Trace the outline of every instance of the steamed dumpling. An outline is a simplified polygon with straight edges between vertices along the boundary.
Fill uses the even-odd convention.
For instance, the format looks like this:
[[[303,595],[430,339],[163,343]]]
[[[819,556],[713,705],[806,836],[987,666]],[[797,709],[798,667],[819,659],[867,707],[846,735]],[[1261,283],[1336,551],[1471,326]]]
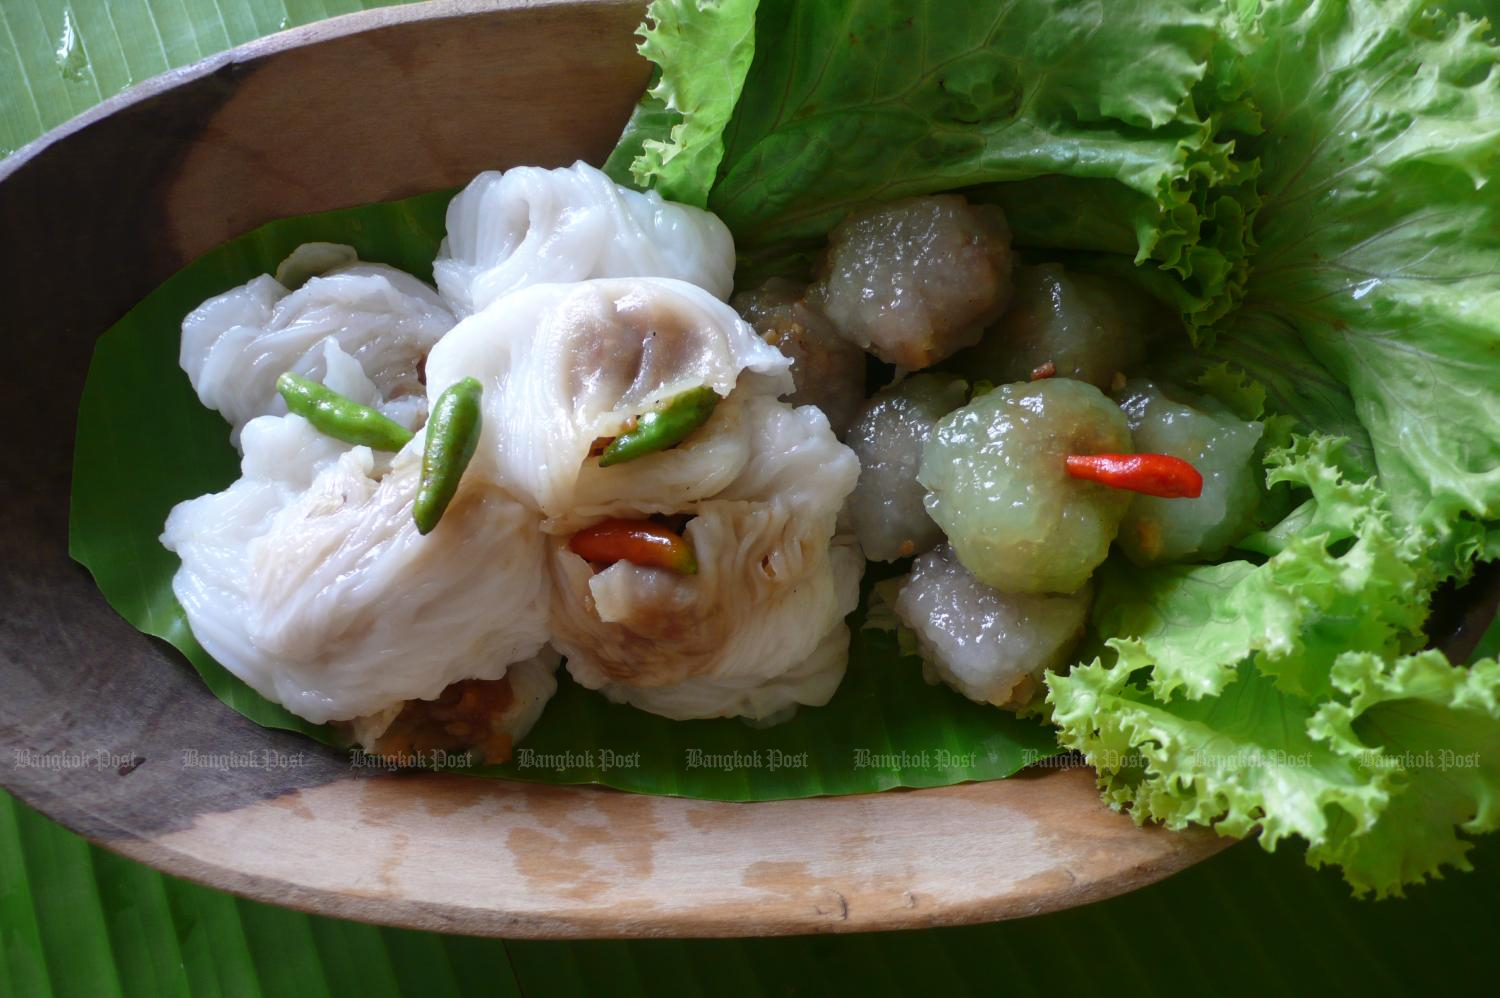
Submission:
[[[609,279],[527,288],[459,324],[431,354],[426,365],[430,398],[465,376],[476,377],[484,386],[482,435],[469,474],[485,475],[550,518],[595,516],[608,509],[672,507],[715,494],[734,479],[749,458],[749,430],[740,413],[741,400],[753,394],[774,397],[791,389],[788,359],[754,333],[731,308],[698,287],[675,279]],[[708,424],[678,447],[605,470],[591,454],[596,442],[619,435],[632,420],[661,401],[706,385],[728,400],[718,406]]]
[[[923,369],[980,340],[984,327],[1001,315],[1011,299],[1011,233],[999,207],[970,204],[959,194],[942,194],[909,198],[865,207],[852,213],[830,232],[814,283],[808,288],[806,302],[827,317],[843,336],[886,362],[911,370]]]
[[[454,680],[500,678],[510,664],[535,656],[546,641],[545,551],[534,514],[487,481],[466,479],[438,528],[426,537],[417,534],[410,509],[420,473],[421,435],[392,459],[329,439],[299,416],[257,418],[244,427],[242,477],[226,490],[181,503],[169,515],[161,542],[183,560],[172,586],[196,638],[215,659],[262,694],[314,723],[375,714],[403,700],[436,698]],[[360,394],[360,385],[342,384],[345,394]]]
[[[805,286],[783,278],[772,278],[753,290],[736,295],[731,304],[762,337],[791,358],[795,390],[785,398],[792,405],[815,404],[826,414],[835,433],[842,439],[864,402],[865,354],[860,348],[838,334],[829,321],[804,301]]]
[[[431,354],[427,368],[430,397],[467,375],[484,384],[484,430],[467,474],[486,478],[536,507],[547,535],[552,585],[551,638],[577,681],[610,697],[673,718],[727,716],[774,717],[799,704],[821,704],[831,696],[845,669],[848,640],[843,618],[856,606],[863,561],[852,538],[836,535],[838,513],[858,476],[857,458],[835,438],[823,413],[809,405],[798,409],[776,399],[791,387],[788,359],[764,341],[726,305],[693,284],[668,279],[635,278],[528,287],[463,321]],[[606,566],[589,563],[568,549],[571,534],[605,518],[638,518],[671,517],[695,551],[699,572],[686,576],[621,561]],[[706,422],[674,447],[611,467],[599,466],[598,447],[660,401],[706,385],[723,398]]]
[[[381,264],[360,263],[339,267],[307,280],[299,290],[290,291],[271,276],[262,276],[203,303],[184,319],[179,361],[204,405],[220,412],[232,427],[231,439],[238,444],[243,427],[254,417],[287,412],[274,384],[279,375],[289,370],[321,382],[325,373],[323,343],[331,339],[353,357],[384,399],[423,394],[418,372],[426,353],[454,324],[453,316],[431,288],[410,275]]]
[[[830,698],[842,677],[847,660],[848,632],[843,619],[856,607],[863,560],[852,537],[836,535],[837,514],[858,476],[857,459],[835,439],[824,415],[812,405],[797,408],[761,395],[746,399],[739,417],[749,430],[749,455],[732,480],[712,495],[676,504],[664,503],[653,512],[690,516],[683,532],[698,558],[698,574],[682,575],[620,561],[599,571],[568,549],[566,535],[550,541],[554,577],[553,638],[575,680],[612,698],[675,719],[732,716],[766,719],[798,704],[821,705]],[[638,504],[623,495],[618,503],[634,509]]]
[[[848,516],[866,557],[873,561],[893,561],[925,552],[944,540],[942,531],[928,514],[925,506],[926,490],[916,479],[925,446],[940,419],[964,403],[969,388],[962,379],[934,373],[920,373],[876,393],[864,405],[845,439],[858,457],[862,468],[859,482],[849,501]]]
[[[1068,595],[999,592],[979,581],[959,561],[951,546],[944,544],[916,559],[897,599],[894,611],[914,633],[929,681],[940,680],[972,700],[1009,708],[1024,707],[1039,687],[1043,671],[1064,665],[1083,632],[1092,596],[1089,584]]]
[[[396,703],[377,713],[356,718],[349,725],[354,741],[368,752],[394,759],[399,763],[446,762],[451,755],[467,754],[472,762],[499,763],[511,757],[513,746],[527,735],[558,688],[555,673],[561,658],[549,645],[530,658],[512,664],[500,679],[464,679],[449,686],[435,699],[417,699]]]
[[[654,192],[639,193],[617,185],[599,170],[580,161],[568,168],[519,167],[482,173],[451,201],[447,214],[447,233],[434,266],[435,280],[445,300],[459,317],[478,312],[505,295],[535,284],[572,282],[602,277],[659,277],[679,279],[696,285],[725,300],[733,289],[734,249],[729,231],[713,213],[664,200]]]

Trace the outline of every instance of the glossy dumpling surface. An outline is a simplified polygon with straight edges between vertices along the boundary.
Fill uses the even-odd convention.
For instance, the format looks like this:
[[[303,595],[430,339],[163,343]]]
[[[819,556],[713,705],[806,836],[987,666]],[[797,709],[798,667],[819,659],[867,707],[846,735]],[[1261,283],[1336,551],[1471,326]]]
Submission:
[[[301,416],[262,416],[244,427],[242,477],[225,490],[178,504],[167,519],[161,542],[183,560],[172,586],[196,638],[216,660],[263,695],[314,723],[370,715],[402,700],[435,698],[453,680],[499,678],[511,663],[534,656],[546,641],[547,588],[544,582],[544,545],[533,513],[488,482],[466,480],[438,528],[424,538],[416,532],[410,509],[418,481],[422,436],[394,457],[342,444],[317,432]],[[340,391],[358,393],[360,385],[341,384]]]
[[[715,494],[661,510],[688,518],[683,533],[697,555],[698,573],[687,576],[621,561],[608,566],[593,565],[568,550],[565,535],[551,541],[554,578],[553,639],[576,680],[611,697],[675,719],[738,715],[763,720],[796,705],[825,703],[841,680],[849,651],[844,617],[855,608],[863,561],[852,538],[837,533],[837,515],[859,472],[856,458],[834,438],[825,416],[813,406],[797,408],[761,395],[747,399],[740,417],[748,430],[748,454],[737,475]]]
[[[734,246],[728,230],[716,216],[700,209],[663,200],[656,192],[640,193],[617,185],[599,170],[581,161],[568,168],[550,169],[526,166],[482,173],[451,201],[447,215],[447,233],[433,270],[442,295],[460,317],[475,313],[507,294],[535,284],[572,282],[601,277],[666,277],[690,282],[725,300],[733,288]]]
[[[258,416],[284,414],[287,408],[275,389],[276,378],[288,370],[320,382],[326,373],[324,343],[331,340],[356,361],[383,399],[424,394],[418,373],[424,356],[454,324],[453,316],[431,288],[408,274],[380,264],[359,263],[336,268],[310,280],[292,292],[270,276],[262,276],[205,302],[184,319],[179,359],[203,405],[219,411],[232,426],[232,438],[237,444],[244,425]]]
[[[461,322],[430,356],[427,367],[429,398],[464,377],[476,377],[484,386],[484,427],[472,468],[551,517],[673,506],[714,494],[736,477],[748,456],[747,430],[739,417],[740,400],[756,394],[774,397],[790,389],[789,360],[759,337],[730,307],[694,285],[672,279],[603,279],[528,288]],[[707,386],[727,401],[719,405],[708,425],[676,448],[611,468],[599,468],[596,443],[620,435],[641,413],[688,390]]]

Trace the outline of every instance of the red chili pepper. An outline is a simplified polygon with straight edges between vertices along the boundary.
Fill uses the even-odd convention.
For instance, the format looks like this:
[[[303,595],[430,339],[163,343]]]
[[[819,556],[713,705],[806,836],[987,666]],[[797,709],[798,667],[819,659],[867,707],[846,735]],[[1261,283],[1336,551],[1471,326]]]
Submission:
[[[1169,455],[1149,454],[1119,454],[1067,455],[1066,460],[1067,473],[1075,478],[1096,482],[1112,487],[1163,498],[1198,498],[1202,493],[1203,477],[1189,462]]]
[[[612,563],[623,560],[642,566],[662,568],[681,574],[697,574],[698,568],[693,549],[684,538],[666,527],[647,520],[609,519],[575,533],[569,540],[569,549],[590,562]]]

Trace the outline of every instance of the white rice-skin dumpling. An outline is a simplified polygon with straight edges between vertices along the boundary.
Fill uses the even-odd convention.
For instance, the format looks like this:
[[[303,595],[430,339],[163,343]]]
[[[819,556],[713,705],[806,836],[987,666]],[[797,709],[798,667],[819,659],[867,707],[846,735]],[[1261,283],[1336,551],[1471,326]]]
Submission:
[[[499,679],[511,664],[534,656],[547,640],[544,547],[534,513],[487,481],[466,479],[438,528],[425,538],[417,533],[411,511],[419,475],[422,435],[393,457],[341,443],[319,432],[298,415],[260,417],[244,427],[242,477],[226,490],[181,503],[169,514],[161,542],[183,559],[172,586],[198,641],[216,660],[267,698],[316,723],[371,715],[409,698],[431,699],[456,679]],[[329,385],[351,396],[369,395],[373,384],[350,384],[347,378]]]
[[[232,426],[231,439],[238,445],[243,426],[256,416],[286,413],[286,408],[276,389],[276,379],[287,370],[320,382],[325,374],[323,343],[331,339],[356,360],[383,399],[424,394],[418,375],[420,360],[454,324],[454,318],[433,289],[412,276],[380,264],[358,263],[338,267],[308,280],[294,292],[266,274],[205,302],[184,319],[179,361],[204,405],[220,412]]]
[[[447,386],[472,375],[484,385],[483,433],[469,473],[487,476],[550,518],[597,515],[614,501],[618,510],[667,508],[710,495],[731,482],[748,458],[748,433],[735,414],[739,399],[751,393],[774,397],[791,389],[790,360],[758,337],[730,307],[694,285],[667,279],[605,279],[529,288],[460,323],[431,353],[427,365],[429,397],[434,400]],[[596,442],[620,435],[634,418],[657,404],[700,386],[732,399],[717,408],[708,426],[671,450],[603,470],[588,457]]]
[[[511,664],[497,682],[505,686],[504,694],[497,691],[491,698],[505,705],[497,712],[474,718],[470,713],[466,728],[445,724],[443,718],[435,717],[429,701],[401,701],[373,714],[359,716],[349,723],[349,732],[355,743],[371,754],[387,754],[393,750],[392,742],[400,743],[415,727],[441,725],[454,748],[398,744],[393,749],[398,761],[432,761],[457,752],[461,747],[482,761],[497,762],[509,756],[509,749],[528,735],[557,691],[556,668],[561,664],[560,655],[548,645],[534,656]],[[488,756],[484,751],[483,741],[492,741],[497,736],[505,740],[504,751]],[[451,699],[460,690],[458,706],[463,708],[462,691],[466,683],[450,687],[438,700]]]
[[[858,476],[855,455],[836,440],[823,414],[813,406],[797,408],[761,395],[745,400],[742,417],[750,432],[748,457],[733,480],[713,495],[663,508],[657,512],[691,516],[682,533],[697,557],[698,573],[686,576],[621,560],[599,571],[568,549],[565,537],[550,542],[554,575],[553,638],[575,680],[612,698],[675,719],[734,716],[762,719],[783,713],[789,706],[826,704],[841,680],[847,663],[849,635],[843,619],[855,608],[864,561],[851,536],[837,532],[837,515]]]
[[[519,739],[553,692],[557,651],[568,656],[575,679],[612,697],[675,718],[742,716],[765,721],[829,699],[844,673],[849,645],[844,618],[856,605],[863,557],[837,517],[858,475],[858,459],[835,438],[821,410],[777,401],[793,389],[789,360],[726,305],[734,267],[733,241],[714,215],[620,188],[589,166],[562,170],[521,169],[482,175],[454,200],[436,275],[455,312],[482,309],[457,323],[433,289],[389,268],[349,262],[345,248],[319,244],[292,255],[279,273],[304,283],[296,292],[267,276],[206,302],[185,323],[181,358],[202,399],[228,417],[243,448],[242,477],[225,491],[181,503],[168,519],[161,541],[183,559],[173,587],[204,649],[262,694],[312,721],[349,720],[357,741],[377,747],[389,727],[427,723],[412,701],[434,701],[459,682],[510,677],[511,702],[486,731]],[[448,388],[471,377],[482,386],[478,442],[453,501],[428,535],[413,520],[428,410]],[[286,411],[274,384],[290,370],[388,416],[418,434],[397,454],[342,443]],[[698,571],[684,574],[620,558],[589,562],[569,548],[573,535],[609,519],[673,524],[696,554]],[[703,422],[669,447],[605,467],[600,449],[673,400],[693,392],[713,401]]]
[[[858,476],[857,458],[837,440],[820,410],[776,401],[790,387],[789,362],[712,294],[679,281],[638,277],[535,287],[510,296],[463,322],[432,352],[427,367],[431,397],[462,377],[475,376],[484,384],[484,434],[469,469],[534,504],[548,533],[553,587],[551,634],[574,679],[611,697],[672,718],[778,715],[793,705],[826,703],[843,674],[849,641],[843,618],[856,606],[862,560],[851,538],[837,535],[837,515]],[[681,533],[696,557],[697,572],[687,574],[625,560],[590,562],[570,549],[571,535],[605,519],[643,520],[651,515],[686,521]],[[598,445],[623,433],[644,413],[685,393],[706,388],[722,398],[704,423],[676,445],[625,463],[603,466]]]
[[[536,284],[573,282],[602,277],[659,277],[679,279],[697,285],[723,301],[732,292],[735,255],[731,233],[715,215],[695,207],[665,201],[655,192],[640,193],[617,185],[601,171],[580,161],[567,168],[520,167],[482,173],[451,201],[447,214],[447,233],[434,266],[435,279],[444,299],[459,318],[477,312],[507,294]]]

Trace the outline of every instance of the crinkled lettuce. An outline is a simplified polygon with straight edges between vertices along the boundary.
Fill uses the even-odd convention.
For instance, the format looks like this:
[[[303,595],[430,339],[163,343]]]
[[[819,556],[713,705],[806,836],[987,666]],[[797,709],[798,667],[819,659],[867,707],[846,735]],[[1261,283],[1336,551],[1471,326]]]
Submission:
[[[1267,405],[1306,429],[1349,439],[1346,448],[1321,435],[1271,457],[1269,481],[1293,485],[1304,499],[1285,519],[1241,543],[1267,559],[1105,576],[1098,629],[1111,638],[1113,658],[1051,678],[1049,696],[1062,741],[1094,758],[1106,797],[1143,820],[1211,824],[1230,835],[1258,831],[1267,848],[1288,833],[1305,839],[1312,864],[1336,864],[1356,890],[1390,895],[1447,867],[1466,868],[1467,834],[1500,828],[1500,667],[1490,658],[1465,669],[1421,648],[1427,607],[1438,584],[1493,556],[1500,492],[1500,186],[1500,58],[1486,25],[1415,4],[1302,2],[1260,4],[1224,26],[1244,54],[1245,78],[1265,130],[1238,151],[1260,163],[1253,252],[1243,304],[1209,331],[1211,342],[1189,368],[1229,360],[1267,385]]]
[[[723,133],[739,97],[755,48],[755,17],[758,0],[653,0],[647,10],[638,51],[657,66],[651,87],[638,106],[617,149],[604,168],[618,182],[657,190],[664,198],[701,207],[705,206],[724,151]]]
[[[1304,2],[1270,3],[1243,23],[1253,98],[1262,111],[1266,131],[1245,150],[1261,159],[1263,199],[1257,219],[1258,248],[1243,307],[1227,322],[1222,338],[1250,344],[1289,330],[1346,390],[1368,438],[1383,488],[1403,523],[1430,534],[1447,566],[1459,570],[1481,550],[1483,522],[1500,519],[1500,198],[1500,53],[1485,23],[1441,16],[1422,3]]]
[[[1225,312],[1244,281],[1245,220],[1253,209],[1253,163],[1232,158],[1232,132],[1254,127],[1254,114],[1239,97],[1205,81],[1208,66],[1223,50],[1217,0],[1178,0],[1108,7],[1058,0],[932,5],[914,0],[849,0],[825,3],[761,0],[755,19],[754,55],[737,104],[722,133],[722,159],[706,133],[715,116],[698,116],[689,148],[704,153],[696,184],[684,184],[678,159],[662,162],[642,134],[650,128],[652,96],[671,89],[700,94],[716,85],[729,94],[721,55],[740,34],[742,21],[702,12],[693,0],[657,0],[650,10],[659,23],[695,23],[701,39],[693,46],[674,43],[659,26],[644,33],[662,77],[620,145],[648,147],[632,161],[632,177],[667,194],[712,184],[708,204],[735,232],[744,279],[793,268],[850,209],[870,201],[1006,182],[1064,183],[1099,200],[1079,200],[1078,217],[1066,221],[1015,213],[1019,236],[1031,244],[1097,249],[1097,233],[1071,238],[1066,227],[1107,223],[1109,249],[1159,263],[1183,312],[1193,318]],[[988,186],[989,194],[1007,203],[1006,190]],[[1040,203],[1016,187],[1021,201]]]
[[[1247,0],[1105,5],[1023,0],[933,6],[916,0],[762,1],[725,16],[690,3],[655,2],[656,24],[693,23],[715,37],[696,51],[647,31],[662,78],[653,93],[705,111],[673,134],[676,156],[653,152],[649,97],[616,154],[643,185],[692,194],[723,217],[737,236],[743,281],[804,268],[821,239],[855,205],[948,189],[1003,205],[1022,249],[1128,277],[1179,309],[1199,349],[1164,361],[1161,373],[1219,396],[1243,415],[1267,420],[1267,494],[1257,526],[1222,563],[1149,568],[1107,562],[1098,579],[1093,662],[1049,678],[1048,708],[1062,743],[1090,757],[1107,800],[1143,821],[1208,825],[1273,846],[1290,835],[1306,841],[1310,863],[1338,865],[1356,890],[1387,894],[1466,862],[1467,836],[1500,827],[1500,667],[1491,657],[1465,667],[1424,648],[1427,611],[1436,588],[1500,552],[1500,50],[1473,6],[1402,0]],[[743,76],[721,53],[752,54]]]
[[[1175,828],[1198,822],[1236,836],[1258,831],[1267,849],[1291,833],[1306,839],[1313,864],[1337,863],[1356,890],[1399,894],[1403,884],[1437,874],[1444,864],[1464,869],[1468,843],[1454,831],[1490,832],[1500,825],[1500,667],[1490,658],[1467,668],[1452,665],[1437,651],[1420,652],[1427,604],[1441,576],[1420,535],[1400,528],[1375,481],[1350,482],[1342,472],[1339,441],[1320,437],[1300,439],[1269,457],[1271,481],[1294,484],[1308,497],[1293,518],[1302,528],[1266,560],[1138,570],[1111,564],[1101,576],[1095,622],[1114,655],[1049,679],[1049,701],[1062,743],[1085,753],[1097,766],[1106,799],[1142,820],[1157,820]]]

